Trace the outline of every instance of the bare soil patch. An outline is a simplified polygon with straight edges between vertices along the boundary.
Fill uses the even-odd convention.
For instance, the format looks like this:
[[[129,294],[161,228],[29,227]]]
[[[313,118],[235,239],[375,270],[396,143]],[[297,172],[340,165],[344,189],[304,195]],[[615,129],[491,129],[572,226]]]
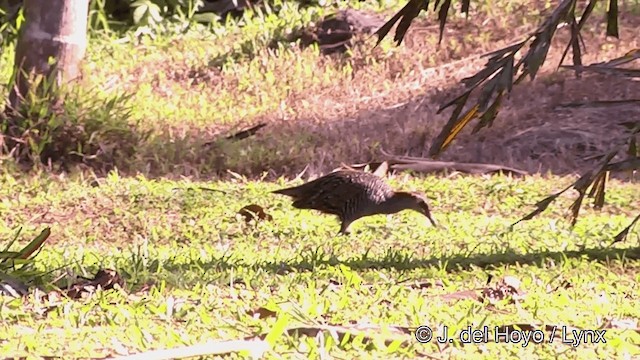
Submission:
[[[282,108],[239,119],[235,122],[195,128],[190,124],[159,127],[156,132],[157,147],[150,146],[139,158],[146,162],[145,171],[150,175],[224,175],[230,170],[251,177],[267,172],[272,176],[295,175],[308,165],[312,174],[324,173],[344,163],[359,163],[384,159],[379,149],[396,155],[425,156],[432,141],[449,118],[451,109],[436,115],[439,107],[461,93],[460,80],[481,70],[486,60],[481,55],[520,40],[536,28],[541,16],[524,22],[507,19],[498,24],[497,17],[467,19],[451,16],[441,47],[437,46],[438,25],[435,18],[417,20],[392,59],[381,57],[381,48],[372,49],[373,39],[356,43],[350,58],[340,54],[320,57],[312,68],[321,71],[323,66],[349,65],[353,70],[352,78],[328,84],[312,84],[304,91],[291,91],[282,102]],[[510,98],[505,101],[493,126],[472,136],[473,121],[439,159],[449,161],[494,163],[533,172],[549,172],[564,175],[580,171],[594,163],[588,158],[608,150],[611,145],[622,141],[625,129],[619,123],[638,118],[640,108],[636,102],[605,107],[585,106],[565,106],[572,103],[599,100],[625,100],[637,98],[640,93],[640,82],[618,77],[586,74],[578,80],[570,70],[555,71],[569,37],[568,29],[559,29],[545,64],[534,81],[527,80],[514,88]],[[620,56],[638,46],[640,18],[627,12],[620,19],[621,39],[604,38],[604,21],[584,29],[583,35],[587,48],[583,58],[585,64],[604,61]],[[220,73],[214,63],[200,68],[185,64],[172,64],[168,80],[181,87],[200,86],[200,95],[211,96],[222,89],[233,92],[238,83],[235,77]],[[258,123],[269,124],[254,136],[237,142],[222,141],[211,146],[202,145]],[[535,5],[517,8],[513,16],[522,19]],[[369,63],[372,58],[382,61],[382,67],[372,70]],[[154,89],[161,91],[167,84],[154,85]],[[145,63],[145,69],[154,68]]]
[[[563,105],[579,102],[632,99],[640,93],[640,83],[617,77],[600,75],[588,75],[579,80],[569,71],[555,72],[567,34],[561,33],[539,78],[516,87],[510,99],[506,101],[493,127],[471,136],[469,126],[439,159],[450,161],[495,163],[518,168],[531,172],[550,172],[562,175],[572,173],[594,164],[587,158],[607,151],[611,145],[623,141],[624,128],[618,123],[636,118],[640,113],[639,104],[624,104],[608,107],[568,107]],[[308,134],[309,141],[302,151],[280,164],[271,164],[276,173],[283,172],[292,174],[304,167],[308,161],[317,172],[324,172],[342,162],[349,163],[369,161],[382,158],[375,149],[381,147],[393,154],[413,156],[427,156],[428,147],[448,118],[450,113],[434,114],[441,105],[463,90],[453,82],[474,74],[482,65],[482,59],[444,67],[452,70],[425,69],[418,82],[424,84],[406,92],[414,94],[426,90],[426,94],[407,99],[395,98],[396,102],[389,104],[392,94],[384,98],[327,97],[323,100],[328,104],[317,108],[326,115],[335,111],[343,114],[328,118],[323,116],[283,121],[265,117],[259,120],[271,123],[257,138],[248,140],[253,143]],[[585,40],[593,50],[585,56],[589,62],[600,61],[620,55],[637,46],[638,31],[633,29],[633,34],[627,33],[618,41],[607,40],[593,35],[585,35]],[[603,48],[611,50],[598,51]]]

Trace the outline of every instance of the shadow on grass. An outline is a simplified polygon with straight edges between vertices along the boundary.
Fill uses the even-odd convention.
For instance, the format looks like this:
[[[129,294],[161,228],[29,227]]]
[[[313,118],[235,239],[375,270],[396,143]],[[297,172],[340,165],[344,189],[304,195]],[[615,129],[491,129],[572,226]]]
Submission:
[[[357,51],[355,57],[339,59],[352,68],[353,80],[346,85],[335,84],[318,95],[310,91],[290,94],[284,101],[293,110],[286,121],[279,111],[269,112],[252,119],[250,125],[265,123],[269,124],[253,137],[234,143],[221,141],[213,147],[201,147],[203,143],[211,140],[199,128],[178,141],[158,136],[149,153],[162,159],[149,166],[153,177],[192,171],[191,175],[225,175],[227,169],[251,177],[258,177],[267,171],[273,178],[282,175],[295,176],[308,165],[312,174],[326,173],[343,163],[357,163],[381,160],[380,147],[392,154],[427,158],[429,147],[447,121],[452,109],[436,114],[438,108],[464,92],[459,80],[481,69],[486,59],[452,61],[456,56],[444,50],[434,55],[442,65],[430,69],[415,63],[420,58],[412,57],[393,65],[399,68],[374,73],[364,64],[359,63],[367,57]],[[595,164],[588,158],[608,152],[612,146],[626,140],[624,127],[609,119],[639,118],[640,109],[632,103],[598,107],[596,100],[633,99],[640,89],[636,82],[599,75],[590,75],[577,79],[571,71],[552,72],[560,59],[564,46],[553,46],[547,61],[548,67],[533,81],[526,81],[514,88],[509,98],[504,100],[498,116],[492,126],[472,135],[475,119],[438,159],[445,161],[491,163],[518,168],[533,173],[573,174]],[[424,34],[410,34],[401,51],[413,52],[420,51],[431,44],[424,43]],[[381,94],[366,87],[394,78],[398,85]],[[585,34],[587,43],[596,46],[603,42],[599,37]],[[554,45],[566,44],[568,34],[560,32]],[[636,19],[624,18],[626,28],[637,28]],[[613,57],[616,53],[598,52],[598,57]],[[410,86],[400,86],[400,82],[413,81]],[[409,67],[413,76],[403,76]],[[228,129],[228,135],[237,129]],[[457,32],[446,36],[459,36]],[[454,78],[450,73],[458,71]]]
[[[473,55],[466,61],[449,63],[454,58],[444,50],[438,55],[444,64],[434,69],[406,61],[381,74],[370,71],[366,64],[359,64],[368,56],[362,53],[344,64],[352,67],[353,80],[349,85],[335,84],[321,94],[307,92],[291,94],[285,99],[292,113],[289,119],[282,121],[282,111],[270,111],[248,120],[247,126],[262,122],[269,124],[253,137],[237,141],[225,141],[224,137],[240,129],[228,128],[223,136],[208,133],[207,129],[170,129],[161,123],[150,135],[140,128],[128,126],[129,107],[123,102],[112,100],[88,101],[83,97],[69,107],[70,126],[61,127],[41,161],[77,161],[102,175],[117,166],[122,175],[141,173],[149,177],[200,177],[225,176],[229,170],[255,179],[267,172],[273,178],[283,175],[294,176],[308,165],[314,174],[324,173],[344,164],[381,160],[380,147],[392,154],[425,157],[432,142],[447,121],[451,110],[436,115],[438,107],[463,93],[459,80],[481,68],[484,58],[472,64]],[[438,160],[465,162],[493,163],[522,169],[532,173],[571,174],[594,164],[588,157],[599,155],[621,140],[625,128],[608,119],[631,119],[640,117],[640,108],[631,104],[603,107],[589,105],[589,101],[631,99],[640,91],[637,82],[605,76],[586,76],[577,80],[571,72],[545,73],[514,88],[509,99],[505,100],[494,125],[472,136],[470,127],[464,130]],[[415,80],[421,86],[414,89],[415,83],[395,86],[384,94],[357,91],[380,81],[382,77],[397,79],[399,74],[409,72],[417,74],[401,81]],[[547,62],[551,64],[557,63],[563,47],[553,47]],[[429,43],[407,44],[406,51],[420,51]],[[594,46],[603,40],[585,34]],[[24,132],[34,137],[28,127],[17,132],[21,137]],[[410,43],[425,35],[416,34]],[[450,73],[460,70],[453,80]],[[39,122],[42,116],[37,116],[33,122]],[[214,138],[221,139],[207,146]],[[557,39],[558,45],[567,39]],[[566,105],[580,102],[581,106]],[[77,155],[79,147],[84,154]],[[36,144],[42,139],[34,138]]]
[[[470,75],[481,68],[484,58],[473,64],[471,59],[447,64],[454,56],[451,48],[434,54],[442,66],[430,68],[410,63],[388,64],[391,68],[380,74],[372,72],[366,65],[367,53],[337,60],[352,68],[354,81],[346,84],[334,83],[319,96],[310,92],[290,94],[285,101],[295,114],[285,121],[281,112],[273,111],[250,119],[253,125],[262,122],[269,124],[255,136],[235,142],[223,139],[239,129],[229,128],[223,136],[208,134],[206,129],[170,129],[161,125],[151,134],[129,127],[126,118],[129,114],[129,106],[114,100],[89,101],[90,95],[77,99],[76,104],[66,105],[71,125],[62,127],[42,160],[77,161],[102,175],[116,167],[124,175],[141,173],[149,177],[202,177],[225,176],[228,170],[256,179],[267,172],[270,179],[283,175],[294,176],[308,165],[315,174],[324,173],[342,164],[381,160],[380,147],[392,154],[426,157],[430,145],[448,119],[451,109],[436,115],[439,107],[462,93],[463,88],[449,73],[464,69]],[[632,104],[603,107],[566,105],[570,103],[634,98],[640,90],[638,82],[606,76],[586,76],[577,80],[571,72],[549,73],[545,70],[535,81],[526,81],[515,87],[509,99],[505,100],[494,125],[471,136],[471,128],[464,129],[439,160],[449,161],[491,163],[514,167],[533,173],[552,173],[562,175],[578,172],[595,164],[589,157],[601,154],[623,139],[624,127],[616,125],[615,121],[640,118],[640,109]],[[409,71],[419,77],[420,88],[411,90],[400,85],[385,94],[378,94],[366,88],[386,77],[395,79]],[[420,51],[431,44],[420,42],[424,35],[419,33],[407,37],[406,51]],[[563,47],[554,46],[546,62],[553,67],[559,60]],[[587,43],[602,46],[603,39],[585,33]],[[632,34],[625,35],[633,40],[634,19],[621,19]],[[566,42],[567,33],[559,33],[556,45]],[[33,133],[20,128],[16,137]],[[455,56],[467,56],[481,50],[475,49]],[[446,36],[464,36],[463,30]],[[219,66],[214,60],[207,68]],[[207,146],[214,138],[221,139]],[[326,104],[338,104],[328,109]],[[56,109],[46,109],[54,115]],[[76,155],[80,147],[84,154]],[[198,71],[189,76],[200,76]],[[402,81],[412,80],[405,76]]]
[[[125,176],[129,171],[140,172],[151,178],[189,176],[199,178],[226,177],[229,170],[251,178],[260,178],[267,172],[266,180],[283,176],[294,177],[308,165],[311,174],[325,173],[343,164],[350,164],[384,160],[380,149],[395,155],[426,157],[431,143],[447,120],[449,112],[435,116],[435,109],[457,92],[450,89],[432,94],[420,99],[412,99],[394,107],[362,108],[353,119],[324,119],[320,122],[311,119],[299,118],[294,121],[281,121],[273,114],[254,119],[252,125],[263,123],[268,124],[254,136],[237,141],[223,139],[242,128],[230,128],[222,135],[207,134],[201,129],[189,131],[176,139],[174,131],[152,134],[149,139],[138,145],[135,156],[120,160],[116,165]],[[488,163],[517,168],[533,173],[562,175],[575,174],[593,166],[596,160],[590,158],[607,152],[615,145],[626,141],[625,128],[602,120],[612,118],[640,118],[640,108],[623,105],[612,108],[564,107],[563,103],[571,103],[585,97],[580,88],[600,89],[589,94],[589,99],[606,99],[612,88],[628,93],[635,92],[627,82],[596,77],[577,79],[566,73],[563,78],[552,74],[522,85],[515,89],[510,101],[506,102],[494,126],[471,136],[470,129],[463,131],[459,137],[437,160],[446,161]],[[621,180],[631,179],[627,174],[613,174]]]
[[[598,248],[561,252],[545,252],[525,254],[520,254],[513,252],[507,252],[495,254],[481,254],[469,256],[459,255],[448,257],[434,257],[426,259],[415,259],[401,252],[391,251],[381,258],[371,258],[364,254],[363,256],[344,260],[340,260],[333,255],[314,252],[303,254],[294,259],[275,262],[264,262],[249,264],[242,261],[227,257],[223,257],[216,260],[197,264],[202,269],[230,270],[240,268],[249,268],[277,274],[292,272],[311,271],[328,266],[337,266],[344,265],[356,270],[411,270],[432,267],[444,269],[448,272],[453,272],[477,269],[489,269],[509,265],[534,265],[540,267],[551,264],[560,264],[571,259],[578,259],[592,261],[607,264],[612,261],[621,260],[640,260],[640,247],[632,247],[630,248]]]

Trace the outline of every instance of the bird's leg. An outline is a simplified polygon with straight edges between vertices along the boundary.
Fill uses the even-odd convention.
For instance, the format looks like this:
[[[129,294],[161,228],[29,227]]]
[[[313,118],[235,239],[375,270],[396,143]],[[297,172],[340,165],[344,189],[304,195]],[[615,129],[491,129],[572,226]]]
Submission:
[[[337,236],[346,236],[350,235],[350,231],[349,230],[345,230],[341,229],[338,233]]]
[[[338,235],[349,235],[350,233],[349,229],[351,222],[343,219],[341,219],[341,227],[339,232]]]

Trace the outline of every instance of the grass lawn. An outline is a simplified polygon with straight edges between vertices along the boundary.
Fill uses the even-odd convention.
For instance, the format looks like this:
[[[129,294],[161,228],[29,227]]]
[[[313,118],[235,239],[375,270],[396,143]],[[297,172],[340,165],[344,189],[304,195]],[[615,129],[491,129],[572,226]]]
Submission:
[[[264,358],[443,358],[483,357],[488,358],[629,358],[640,355],[640,335],[637,331],[640,272],[637,229],[626,242],[609,247],[611,234],[621,230],[640,209],[638,184],[612,182],[604,211],[584,211],[573,231],[560,219],[571,199],[563,198],[539,217],[510,229],[509,225],[532,209],[531,204],[570,179],[564,178],[456,177],[452,178],[397,176],[389,180],[394,187],[427,190],[439,228],[432,228],[420,215],[408,212],[392,216],[376,216],[354,223],[351,237],[335,236],[339,224],[330,217],[293,209],[284,198],[268,192],[286,184],[254,181],[197,182],[121,177],[114,173],[96,183],[85,179],[3,175],[0,181],[0,235],[10,239],[16,224],[26,224],[23,235],[34,235],[47,225],[52,227],[51,237],[33,265],[33,271],[44,272],[41,286],[56,285],[63,288],[75,281],[73,275],[91,277],[99,269],[115,269],[127,282],[122,289],[102,291],[77,300],[56,297],[0,298],[0,353],[10,356],[98,357],[188,345],[207,341],[251,338],[273,332],[274,346]],[[517,343],[448,344],[418,343],[410,331],[424,324],[438,332],[446,325],[453,336],[468,326],[477,329],[516,324],[557,326],[556,340],[551,344]],[[562,328],[606,329],[605,343],[562,344]],[[248,204],[260,204],[273,219],[247,223],[236,211]],[[327,325],[351,327],[352,336],[346,337],[340,332],[316,331]],[[279,334],[279,326],[304,329]],[[222,189],[226,194],[198,188]],[[513,288],[499,284],[505,279]]]

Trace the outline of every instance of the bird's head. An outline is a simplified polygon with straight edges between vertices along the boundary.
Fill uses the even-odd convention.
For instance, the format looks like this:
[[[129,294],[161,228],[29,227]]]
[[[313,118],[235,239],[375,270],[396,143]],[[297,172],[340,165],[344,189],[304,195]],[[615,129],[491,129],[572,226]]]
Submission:
[[[428,218],[432,225],[436,227],[437,225],[431,215],[430,209],[426,197],[422,193],[418,192],[396,192],[394,196],[400,204],[401,202],[404,208],[410,209],[418,212]]]

